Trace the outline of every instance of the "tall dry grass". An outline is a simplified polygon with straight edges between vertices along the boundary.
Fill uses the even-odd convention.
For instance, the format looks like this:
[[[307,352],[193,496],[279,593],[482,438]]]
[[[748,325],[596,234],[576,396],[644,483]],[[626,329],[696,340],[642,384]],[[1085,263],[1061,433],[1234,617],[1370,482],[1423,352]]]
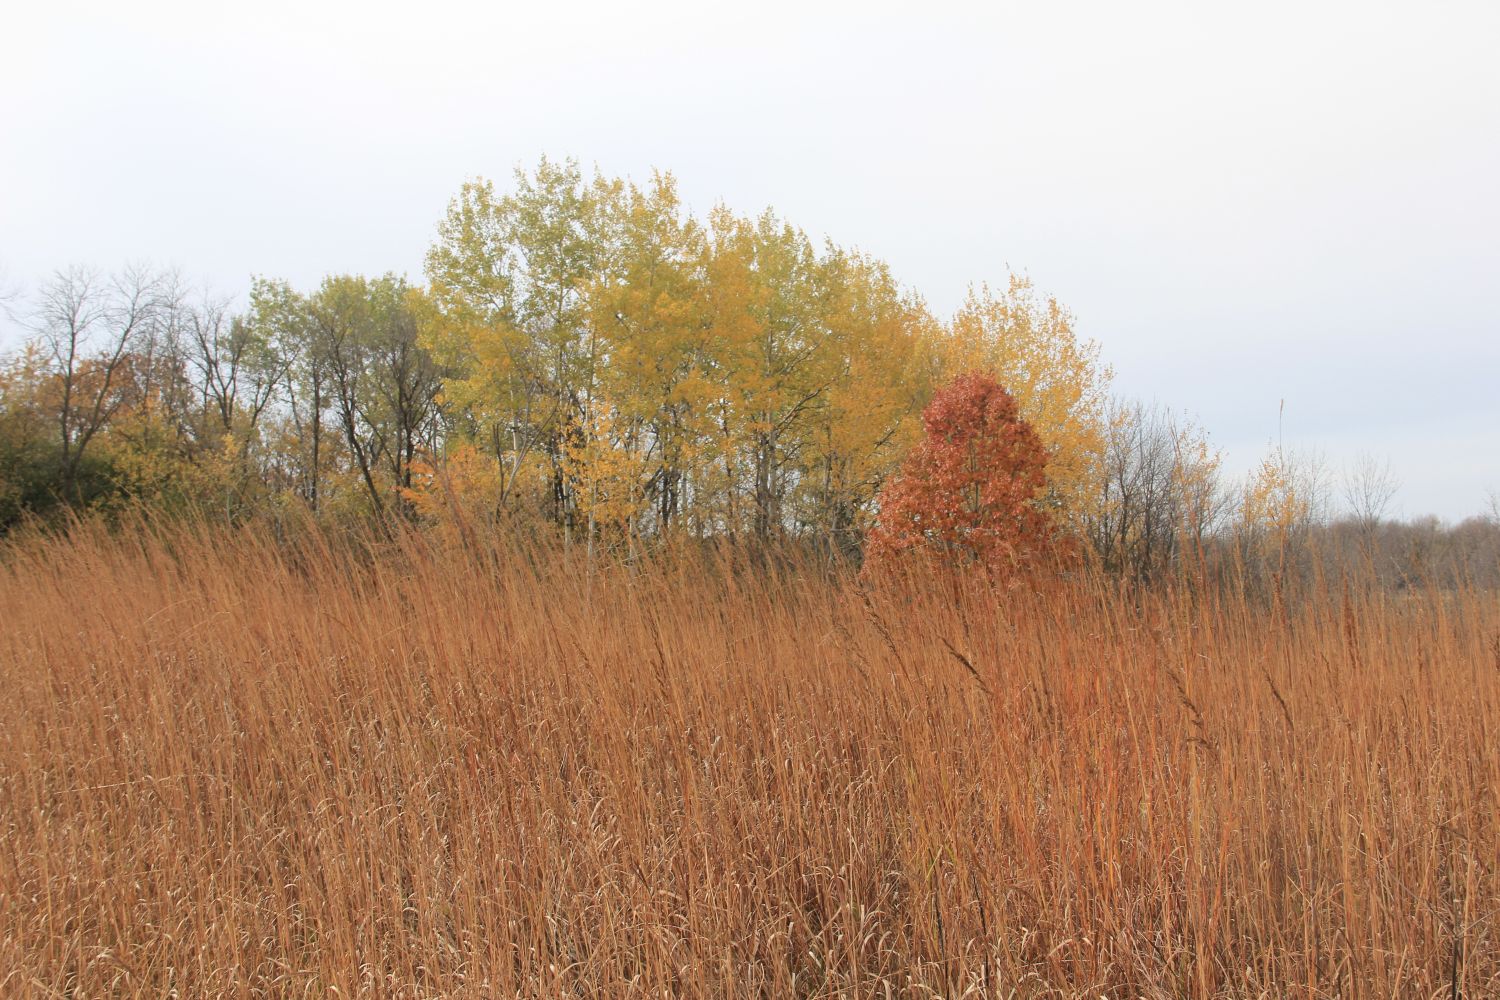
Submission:
[[[454,544],[415,534],[387,542],[203,530],[115,534],[80,527],[69,539],[18,543],[0,557],[0,996],[570,997],[1491,997],[1500,995],[1500,747],[1500,607],[1475,592],[1399,599],[1332,588],[1269,604],[1182,593],[1122,594],[1100,580],[1000,592],[931,579],[876,592],[793,563],[757,568],[735,554],[591,571],[573,555]]]

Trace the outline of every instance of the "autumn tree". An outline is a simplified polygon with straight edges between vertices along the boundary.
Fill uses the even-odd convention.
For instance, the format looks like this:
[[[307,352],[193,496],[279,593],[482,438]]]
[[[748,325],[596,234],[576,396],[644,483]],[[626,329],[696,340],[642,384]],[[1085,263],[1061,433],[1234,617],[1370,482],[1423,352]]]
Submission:
[[[453,372],[444,396],[477,425],[478,433],[506,469],[508,499],[524,478],[541,488],[540,509],[568,531],[577,512],[566,468],[566,434],[583,418],[601,344],[586,297],[602,266],[599,203],[610,185],[601,179],[586,183],[576,161],[557,163],[543,159],[534,172],[516,171],[514,192],[500,197],[489,180],[466,183],[439,226],[438,238],[427,254],[426,271],[441,321],[425,327],[423,344]]]
[[[933,349],[941,329],[920,300],[900,288],[883,263],[865,255],[828,246],[819,266],[819,307],[829,336],[823,345],[832,379],[818,406],[807,414],[809,429],[799,444],[797,485],[792,497],[800,528],[818,537],[833,554],[856,553],[873,520],[876,494],[921,434],[920,412],[937,380],[937,360]]]
[[[425,296],[397,276],[389,274],[374,279],[349,275],[329,277],[314,291],[303,295],[281,282],[258,281],[252,295],[252,328],[284,372],[286,419],[292,429],[302,493],[315,509],[321,504],[330,474],[354,481],[366,507],[378,516],[394,505],[405,510],[419,454],[432,450],[441,435],[438,399],[442,374],[419,338],[420,319],[429,309]],[[325,412],[329,414],[339,435],[332,439],[325,434]]]
[[[1327,521],[1327,468],[1319,453],[1285,449],[1278,440],[1245,479],[1239,499],[1238,518],[1234,521],[1232,537],[1241,569],[1248,581],[1280,587],[1285,583],[1304,579],[1316,563],[1319,530]]]
[[[15,470],[6,493],[23,497],[15,512],[46,513],[63,504],[76,509],[116,507],[125,502],[161,509],[216,510],[235,515],[247,510],[251,495],[260,496],[261,468],[252,463],[253,427],[268,405],[278,376],[276,364],[256,349],[253,333],[222,299],[203,294],[200,303],[175,274],[135,266],[108,277],[77,267],[60,272],[40,289],[33,311],[35,337],[10,369],[1,404],[9,430],[1,449],[14,452]],[[51,456],[51,469],[45,476],[37,462],[42,454]]]
[[[707,323],[713,334],[713,374],[718,385],[716,450],[720,488],[708,492],[720,501],[715,521],[732,533],[742,530],[762,540],[794,530],[819,536],[833,548],[852,549],[861,537],[877,491],[915,435],[916,416],[929,394],[936,363],[930,348],[939,328],[919,301],[901,289],[881,262],[827,242],[820,252],[803,233],[769,213],[744,220],[719,207],[710,217],[705,295]]]
[[[1056,550],[1056,528],[1037,502],[1046,486],[1046,452],[1038,435],[1020,415],[1015,398],[987,373],[966,373],[942,388],[923,412],[924,438],[904,461],[898,474],[880,493],[878,522],[869,539],[868,555],[874,565],[888,563],[895,555],[915,551],[935,554],[964,565],[978,564],[1003,573],[1034,565]]]
[[[314,350],[318,352],[329,375],[337,418],[344,432],[344,442],[375,513],[383,513],[392,494],[411,487],[411,466],[438,392],[436,372],[424,348],[418,344],[410,291],[401,278],[389,275],[373,280],[350,276],[329,278],[305,302],[315,335]]]
[[[702,444],[711,432],[713,332],[703,317],[705,235],[701,224],[684,213],[672,175],[657,173],[644,188],[633,184],[595,185],[601,197],[601,266],[587,293],[593,328],[598,332],[585,409],[579,426],[589,441],[571,448],[570,463],[577,472],[583,455],[615,468],[636,467],[641,478],[636,490],[645,502],[636,513],[650,520],[656,532],[664,534],[679,524],[693,499],[694,471],[706,455]],[[607,425],[617,448],[631,454],[613,457],[594,437]],[[594,499],[579,497],[596,521]]]
[[[258,278],[252,282],[248,323],[265,347],[279,373],[278,385],[280,409],[270,427],[271,451],[274,456],[269,472],[285,491],[300,498],[316,513],[324,500],[324,473],[329,463],[329,448],[325,442],[325,414],[332,404],[331,378],[325,356],[319,347],[315,327],[304,296],[283,281]]]
[[[707,319],[715,335],[715,358],[721,395],[716,406],[719,425],[717,448],[724,484],[721,520],[728,532],[746,531],[761,541],[783,532],[786,500],[796,481],[799,458],[811,427],[811,417],[839,376],[835,359],[828,349],[830,336],[817,304],[818,257],[807,236],[768,212],[754,219],[738,218],[721,206],[710,215],[707,275]]]

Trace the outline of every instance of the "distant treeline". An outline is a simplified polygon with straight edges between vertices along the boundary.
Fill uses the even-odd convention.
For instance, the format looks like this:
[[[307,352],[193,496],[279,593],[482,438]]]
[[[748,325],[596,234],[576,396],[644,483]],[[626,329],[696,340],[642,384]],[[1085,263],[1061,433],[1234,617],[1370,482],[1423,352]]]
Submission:
[[[185,286],[172,274],[137,268],[106,276],[79,269],[61,272],[17,308],[34,336],[0,366],[0,532],[81,512],[190,512],[237,522],[298,509],[325,520],[388,518],[555,533],[565,542],[628,553],[675,539],[723,538],[810,546],[836,558],[857,558],[876,513],[876,495],[921,433],[919,415],[938,387],[969,370],[991,374],[1010,391],[1047,450],[1046,483],[1033,502],[1110,571],[1148,580],[1211,564],[1267,575],[1308,570],[1321,556],[1364,567],[1393,584],[1498,574],[1500,528],[1494,515],[1452,527],[1385,520],[1394,485],[1386,469],[1366,460],[1335,484],[1319,464],[1273,449],[1248,481],[1229,483],[1203,430],[1167,411],[1115,399],[1096,344],[1078,339],[1068,310],[1013,274],[1000,289],[978,285],[953,317],[940,320],[879,261],[829,243],[820,246],[771,212],[744,218],[719,205],[701,220],[685,212],[670,174],[640,186],[545,160],[503,193],[485,181],[466,183],[439,224],[421,287],[395,276],[331,276],[311,290],[256,278],[243,311]]]

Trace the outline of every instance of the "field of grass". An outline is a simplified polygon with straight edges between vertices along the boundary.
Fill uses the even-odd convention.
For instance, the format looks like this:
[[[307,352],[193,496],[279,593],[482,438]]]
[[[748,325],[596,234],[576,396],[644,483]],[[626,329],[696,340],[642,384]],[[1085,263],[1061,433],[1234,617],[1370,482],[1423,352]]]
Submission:
[[[581,555],[459,545],[416,534],[377,543],[306,533],[278,542],[263,532],[108,533],[84,527],[65,540],[14,542],[0,558],[0,996],[479,997],[1500,997],[1500,603],[1485,594],[1382,596],[1336,585],[1257,601],[1178,590],[1136,595],[1088,578],[1001,591],[932,578],[877,588],[791,561],[762,566],[735,552],[634,567],[586,564]]]

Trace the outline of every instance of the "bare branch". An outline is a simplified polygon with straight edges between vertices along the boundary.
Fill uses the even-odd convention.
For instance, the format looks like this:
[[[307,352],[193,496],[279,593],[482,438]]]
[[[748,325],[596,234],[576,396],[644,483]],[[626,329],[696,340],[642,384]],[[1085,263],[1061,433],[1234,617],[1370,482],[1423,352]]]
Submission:
[[[108,278],[81,266],[58,271],[41,289],[32,327],[45,351],[60,389],[55,419],[60,437],[60,490],[67,499],[76,500],[77,474],[88,445],[124,402],[121,374],[132,352],[151,349],[170,302],[171,276],[135,264]]]
[[[1371,533],[1386,516],[1389,507],[1400,487],[1399,481],[1392,472],[1389,459],[1381,459],[1369,454],[1361,454],[1343,473],[1343,494],[1349,514],[1362,532]]]

